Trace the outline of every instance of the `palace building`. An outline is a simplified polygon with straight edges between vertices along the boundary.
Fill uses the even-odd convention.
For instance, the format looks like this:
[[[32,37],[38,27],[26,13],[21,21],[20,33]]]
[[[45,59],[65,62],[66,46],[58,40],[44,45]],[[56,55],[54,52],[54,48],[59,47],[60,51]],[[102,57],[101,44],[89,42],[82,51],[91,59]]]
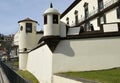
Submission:
[[[44,31],[36,31],[36,29],[37,21],[35,21],[29,18],[19,21],[19,29],[15,36],[14,37],[14,45],[18,45],[19,65],[19,69],[22,70],[27,70],[33,74],[39,81],[41,83],[57,83],[54,79],[56,73],[74,71],[84,71],[99,70],[120,67],[120,53],[119,48],[120,50],[120,43],[119,45],[120,39],[120,0],[93,0],[81,0],[75,0],[61,15],[58,10],[54,8],[52,4],[50,6],[43,14],[44,20]]]

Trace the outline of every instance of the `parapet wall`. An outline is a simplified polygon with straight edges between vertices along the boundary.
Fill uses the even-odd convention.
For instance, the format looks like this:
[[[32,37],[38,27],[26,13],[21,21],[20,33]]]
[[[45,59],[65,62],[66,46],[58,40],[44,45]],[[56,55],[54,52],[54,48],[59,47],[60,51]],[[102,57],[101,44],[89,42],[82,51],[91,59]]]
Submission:
[[[35,50],[31,51],[28,55],[27,70],[33,74],[39,81],[41,83],[51,83],[52,69],[52,53],[48,47],[47,45],[43,45],[43,46]]]
[[[53,73],[63,72],[74,71],[85,71],[96,70],[107,69],[116,67],[120,67],[120,38],[119,36],[117,37],[105,37],[97,38],[81,39],[76,39],[62,40],[58,45],[53,55]]]

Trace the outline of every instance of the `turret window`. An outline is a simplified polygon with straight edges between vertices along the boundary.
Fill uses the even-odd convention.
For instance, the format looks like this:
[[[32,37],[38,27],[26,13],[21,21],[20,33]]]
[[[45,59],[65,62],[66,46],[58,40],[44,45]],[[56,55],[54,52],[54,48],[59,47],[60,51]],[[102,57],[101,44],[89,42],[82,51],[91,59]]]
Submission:
[[[44,18],[44,24],[47,24],[47,15],[45,15]]]
[[[58,15],[55,15],[54,13],[53,18],[53,24],[58,24]]]
[[[26,23],[26,31],[27,33],[31,33],[32,31],[32,23]]]
[[[20,28],[21,32],[23,30],[23,26],[21,26]]]

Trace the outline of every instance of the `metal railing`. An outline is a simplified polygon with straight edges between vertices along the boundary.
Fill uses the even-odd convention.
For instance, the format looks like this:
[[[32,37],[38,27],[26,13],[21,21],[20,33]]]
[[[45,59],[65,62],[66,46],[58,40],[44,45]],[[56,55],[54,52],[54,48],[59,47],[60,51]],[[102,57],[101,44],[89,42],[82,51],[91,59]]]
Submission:
[[[84,17],[86,16],[81,17],[78,22],[79,22],[79,23],[92,16],[96,14],[110,6],[115,3],[119,1],[120,0],[109,0],[105,2],[104,1],[103,9],[99,10],[97,7],[97,9],[93,8],[93,9],[89,14],[87,18]],[[75,23],[72,23],[71,26],[75,26]]]
[[[5,73],[10,82],[11,83],[31,83],[29,82],[19,75],[5,64],[6,63],[0,62],[1,66]]]

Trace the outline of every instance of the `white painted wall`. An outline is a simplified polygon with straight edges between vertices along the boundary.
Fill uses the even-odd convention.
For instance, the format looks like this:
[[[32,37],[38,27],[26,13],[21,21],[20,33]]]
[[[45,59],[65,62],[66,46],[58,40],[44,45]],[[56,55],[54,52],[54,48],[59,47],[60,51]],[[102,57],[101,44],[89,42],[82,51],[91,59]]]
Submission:
[[[94,19],[89,22],[92,24],[93,24],[94,30],[100,30],[100,27],[98,27],[97,19]]]
[[[75,27],[73,28],[69,28],[68,34],[66,35],[79,35],[80,29],[80,27]]]
[[[110,37],[108,38],[97,38],[87,39],[71,40],[64,40],[60,42],[55,51],[53,55],[53,73],[63,72],[74,71],[86,71],[93,70],[106,69],[116,67],[120,67],[120,50],[119,52],[120,46],[120,38],[118,37]]]
[[[43,36],[43,34],[38,34],[36,35],[37,37],[37,45],[39,41]]]
[[[116,9],[115,9],[107,13],[106,12],[106,17],[107,19],[106,18],[107,23],[118,22],[120,22],[120,19],[117,19],[117,13]]]
[[[27,63],[28,57],[28,53],[19,53],[19,70],[26,70]]]
[[[84,83],[79,81],[78,81],[71,79],[70,79],[63,77],[55,75],[53,75],[53,83]]]
[[[60,22],[60,36],[62,37],[66,37],[66,24],[62,22]]]
[[[14,39],[13,44],[15,45],[19,45],[19,31],[16,31],[18,32],[14,35]]]
[[[118,24],[104,24],[103,27],[103,31],[106,32],[118,32],[119,31],[118,28]]]
[[[30,52],[28,56],[29,56],[28,59],[27,66],[27,70],[31,72],[39,81],[41,83],[51,83],[52,71],[52,53],[48,47],[49,46],[45,45],[41,47],[31,52]]]

